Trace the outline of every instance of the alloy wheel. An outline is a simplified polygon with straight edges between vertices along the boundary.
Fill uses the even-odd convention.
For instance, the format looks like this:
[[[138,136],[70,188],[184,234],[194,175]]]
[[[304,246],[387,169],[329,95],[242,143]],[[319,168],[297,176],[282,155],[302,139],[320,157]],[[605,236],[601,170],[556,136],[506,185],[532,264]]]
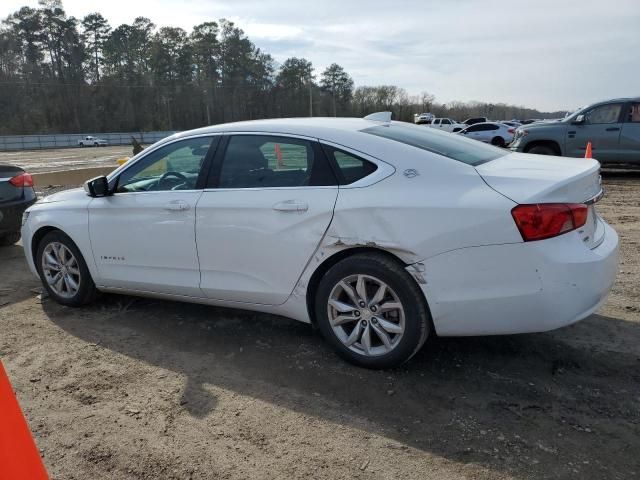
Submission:
[[[384,355],[392,351],[399,343],[405,331],[405,311],[398,296],[389,285],[374,276],[359,274],[346,277],[336,284],[329,295],[327,310],[330,324],[335,334],[344,346],[359,354],[367,356],[377,356]]]
[[[46,245],[42,255],[42,269],[46,282],[54,293],[64,298],[71,298],[75,296],[80,288],[81,276],[79,265],[77,260],[69,248],[60,242],[52,242]]]

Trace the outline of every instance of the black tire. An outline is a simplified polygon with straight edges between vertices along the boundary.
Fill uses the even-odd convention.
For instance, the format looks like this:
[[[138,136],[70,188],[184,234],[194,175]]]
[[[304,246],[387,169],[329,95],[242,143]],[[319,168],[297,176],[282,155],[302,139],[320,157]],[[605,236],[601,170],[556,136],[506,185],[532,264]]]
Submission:
[[[19,241],[21,236],[20,232],[9,232],[11,233],[6,233],[2,235],[0,235],[0,246],[9,246],[13,245]]]
[[[95,144],[94,142],[94,146],[97,147],[100,145],[96,142]]]
[[[58,230],[47,233],[38,244],[35,261],[36,267],[44,287],[50,297],[60,304],[72,307],[79,307],[87,304],[93,301],[97,294],[97,290],[91,276],[84,259],[80,251],[73,241],[65,234]],[[69,298],[58,295],[51,287],[46,280],[42,266],[42,258],[46,246],[54,241],[62,244],[71,251],[77,261],[80,273],[79,287],[75,295]]]
[[[430,314],[422,293],[415,281],[399,262],[383,254],[371,253],[360,253],[342,260],[328,270],[321,280],[315,295],[315,305],[316,323],[322,334],[339,356],[351,363],[365,368],[380,369],[392,368],[400,365],[409,360],[424,344],[429,334],[431,322]],[[328,302],[332,291],[336,285],[344,279],[354,275],[365,275],[374,277],[382,281],[395,292],[404,310],[405,322],[405,329],[399,341],[391,351],[383,355],[371,356],[357,353],[344,345],[332,328],[329,318]]]
[[[81,142],[79,145],[80,147],[84,147],[85,146],[84,143]]]
[[[536,154],[541,155],[557,155],[553,148],[550,147],[545,145],[536,145],[526,150],[526,153]]]
[[[496,136],[491,140],[491,144],[495,146],[503,148],[505,145],[505,141],[502,137],[498,136]]]

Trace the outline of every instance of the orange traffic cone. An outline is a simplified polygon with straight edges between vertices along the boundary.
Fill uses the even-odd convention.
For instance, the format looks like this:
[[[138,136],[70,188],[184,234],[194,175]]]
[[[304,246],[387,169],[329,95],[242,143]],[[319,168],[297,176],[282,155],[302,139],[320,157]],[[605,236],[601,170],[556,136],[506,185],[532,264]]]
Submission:
[[[592,145],[590,141],[587,144],[585,154],[585,158],[590,159],[592,158]]]
[[[0,475],[0,479],[14,479],[47,480],[48,476],[41,459],[40,454],[35,444],[4,369],[0,361]]]

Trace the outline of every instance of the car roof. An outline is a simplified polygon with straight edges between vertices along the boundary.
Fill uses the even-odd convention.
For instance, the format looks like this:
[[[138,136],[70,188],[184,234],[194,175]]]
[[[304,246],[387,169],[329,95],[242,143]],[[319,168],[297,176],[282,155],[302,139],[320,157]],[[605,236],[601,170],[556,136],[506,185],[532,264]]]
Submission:
[[[385,123],[359,118],[302,117],[298,118],[287,118],[256,120],[235,122],[215,125],[178,133],[175,137],[188,136],[199,134],[233,132],[254,132],[298,134],[304,136],[317,136],[322,133],[327,133],[333,131],[351,131],[356,132],[365,128]]]

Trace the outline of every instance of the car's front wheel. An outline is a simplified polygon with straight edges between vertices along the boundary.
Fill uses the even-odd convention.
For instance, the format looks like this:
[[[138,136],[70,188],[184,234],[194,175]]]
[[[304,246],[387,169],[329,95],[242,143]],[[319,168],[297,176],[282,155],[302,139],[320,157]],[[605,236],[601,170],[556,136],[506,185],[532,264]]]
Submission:
[[[430,322],[428,309],[423,296],[416,283],[400,263],[384,255],[373,253],[353,255],[339,262],[323,276],[316,293],[315,311],[317,324],[323,335],[341,357],[354,364],[369,368],[391,368],[406,362],[422,347],[428,335]]]
[[[541,155],[557,155],[556,151],[550,147],[545,145],[536,145],[526,150],[526,153],[536,154]]]
[[[89,303],[95,298],[97,291],[83,256],[73,241],[66,235],[60,231],[51,231],[45,235],[38,245],[36,257],[36,266],[44,287],[50,296],[57,302],[64,305],[76,307]]]

